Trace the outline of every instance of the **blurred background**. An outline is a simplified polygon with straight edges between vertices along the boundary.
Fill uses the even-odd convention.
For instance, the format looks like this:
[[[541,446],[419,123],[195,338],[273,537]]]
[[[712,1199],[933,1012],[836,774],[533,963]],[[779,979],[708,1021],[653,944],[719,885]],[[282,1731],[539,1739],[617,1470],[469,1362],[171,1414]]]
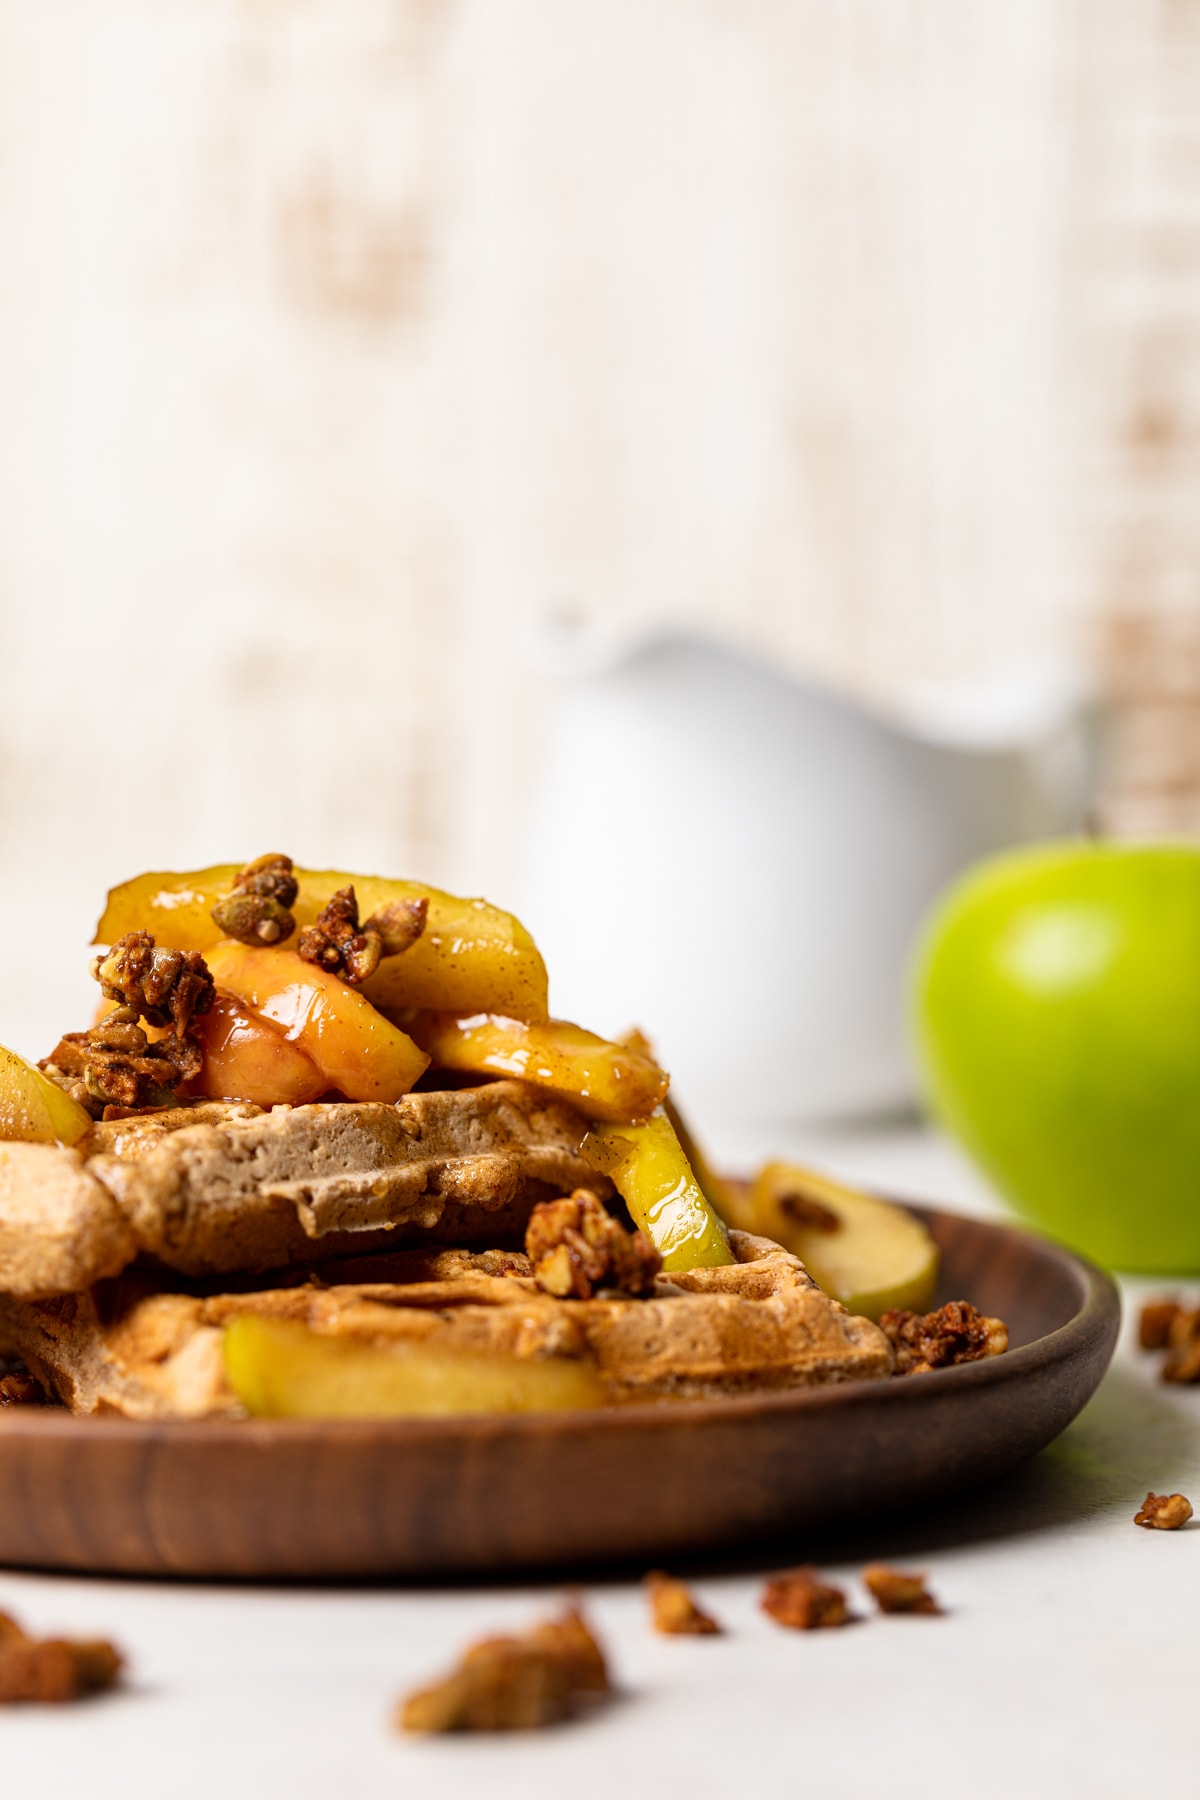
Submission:
[[[1079,812],[1111,832],[1193,832],[1200,807],[1200,0],[538,0],[0,0],[0,978],[5,1040],[33,1056],[88,1015],[85,943],[108,885],[134,872],[285,850],[307,864],[407,873],[525,907],[555,970],[573,893],[589,892],[589,959],[608,915],[624,914],[656,960],[703,929],[670,909],[753,913],[768,835],[790,840],[799,929],[805,865],[825,852],[769,742],[728,794],[687,797],[650,914],[638,915],[639,883],[692,767],[611,752],[640,743],[628,709],[570,723],[572,683],[605,677],[640,646],[704,639],[861,725],[937,735],[1006,713],[1000,736],[1063,736],[1075,708],[1103,706],[1107,756],[1090,764]],[[823,724],[794,757],[834,800],[822,816],[879,831]],[[722,759],[745,746],[753,699],[724,704],[711,682],[704,731]],[[722,835],[752,789],[759,840]],[[548,654],[547,620],[587,655]],[[663,1034],[676,1058],[694,1025],[679,1015]],[[902,1097],[890,1075],[862,1103]],[[589,997],[572,975],[562,1010]]]

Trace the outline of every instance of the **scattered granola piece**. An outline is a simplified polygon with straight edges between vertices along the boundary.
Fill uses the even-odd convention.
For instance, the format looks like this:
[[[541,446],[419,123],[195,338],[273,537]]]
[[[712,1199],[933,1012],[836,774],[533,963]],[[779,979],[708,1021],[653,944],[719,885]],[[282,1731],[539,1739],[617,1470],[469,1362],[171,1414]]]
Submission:
[[[938,1615],[942,1610],[936,1600],[928,1591],[922,1574],[903,1573],[881,1564],[873,1564],[865,1570],[862,1579],[880,1610],[885,1613],[912,1613],[926,1615]]]
[[[43,1405],[47,1403],[47,1397],[40,1383],[26,1371],[11,1371],[6,1373],[0,1373],[0,1407],[24,1405]]]
[[[120,1006],[87,1031],[66,1034],[40,1067],[60,1079],[60,1084],[97,1119],[111,1106],[134,1111],[173,1105],[179,1084],[199,1073],[203,1060],[201,1047],[193,1036],[169,1036],[151,1044],[133,1006]]]
[[[291,910],[299,892],[292,858],[270,852],[256,859],[242,869],[235,878],[232,893],[216,902],[210,916],[223,934],[249,945],[271,945],[283,942],[295,930],[295,920]]]
[[[1200,1311],[1179,1308],[1170,1322],[1167,1337],[1167,1354],[1160,1370],[1160,1379],[1167,1383],[1188,1384],[1200,1381]]]
[[[482,1731],[532,1729],[569,1718],[578,1696],[608,1692],[610,1686],[602,1651],[578,1607],[571,1607],[559,1619],[546,1621],[520,1636],[499,1636],[481,1640],[466,1650],[457,1668],[441,1682],[411,1694],[397,1709],[394,1721],[401,1730],[420,1732]]]
[[[0,1704],[31,1703],[61,1703],[77,1699],[115,1685],[123,1665],[121,1653],[107,1640],[33,1639],[9,1616],[0,1612]]]
[[[1148,1492],[1144,1503],[1134,1518],[1134,1523],[1149,1529],[1166,1530],[1177,1530],[1186,1524],[1193,1516],[1193,1509],[1189,1500],[1180,1493],[1161,1496]]]
[[[538,1287],[560,1298],[590,1299],[598,1288],[612,1288],[636,1297],[650,1293],[663,1260],[641,1231],[626,1231],[589,1189],[579,1188],[568,1197],[536,1204],[531,1213],[524,1243]]]
[[[1139,1346],[1145,1350],[1167,1349],[1172,1325],[1182,1310],[1178,1302],[1172,1299],[1146,1302],[1142,1308],[1139,1321]]]
[[[427,898],[390,903],[360,926],[358,903],[353,885],[336,891],[311,926],[303,928],[296,944],[299,956],[332,972],[351,985],[359,985],[374,973],[383,957],[403,954],[424,932],[428,908]]]
[[[819,1581],[813,1567],[802,1567],[769,1580],[766,1584],[760,1603],[763,1610],[780,1624],[793,1629],[808,1630],[845,1625],[851,1618],[843,1590]]]
[[[986,1317],[967,1301],[952,1301],[923,1316],[904,1310],[885,1311],[878,1322],[894,1348],[897,1375],[916,1374],[1002,1354],[1008,1348],[1008,1331],[1003,1321]]]
[[[90,970],[107,998],[134,1010],[135,1014],[155,1027],[172,1027],[176,1038],[183,1038],[194,1018],[211,1010],[215,984],[200,952],[158,947],[151,933],[139,930],[124,934],[106,954],[95,957]]]
[[[686,1584],[657,1570],[646,1576],[645,1583],[651,1608],[651,1622],[655,1630],[666,1635],[720,1635],[723,1629],[717,1621],[698,1606]]]
[[[842,1221],[838,1214],[819,1201],[804,1193],[796,1192],[783,1194],[778,1197],[778,1208],[792,1223],[827,1234],[835,1233],[842,1229]]]

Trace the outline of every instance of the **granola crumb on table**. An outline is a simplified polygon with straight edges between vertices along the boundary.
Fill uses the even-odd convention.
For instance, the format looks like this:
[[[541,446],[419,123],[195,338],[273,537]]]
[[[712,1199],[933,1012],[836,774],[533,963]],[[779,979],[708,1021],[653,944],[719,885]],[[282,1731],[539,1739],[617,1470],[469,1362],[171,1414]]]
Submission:
[[[524,1243],[538,1287],[559,1298],[590,1299],[599,1288],[610,1288],[635,1297],[653,1292],[654,1278],[663,1265],[660,1255],[641,1231],[626,1231],[590,1190],[579,1188],[566,1198],[540,1202],[532,1209]]]
[[[651,1609],[651,1620],[654,1630],[665,1635],[720,1635],[724,1630],[718,1621],[699,1607],[686,1584],[659,1571],[646,1575],[645,1584]]]
[[[608,1693],[611,1687],[603,1651],[578,1606],[571,1606],[558,1618],[545,1621],[520,1636],[499,1636],[483,1639],[468,1648],[453,1671],[443,1680],[408,1696],[397,1708],[394,1721],[401,1730],[425,1733],[534,1729],[572,1717],[581,1698]]]
[[[0,1612],[0,1705],[24,1703],[66,1703],[109,1688],[117,1683],[123,1664],[122,1654],[107,1640],[36,1639],[28,1635],[10,1616]]]
[[[843,1590],[819,1581],[815,1569],[805,1566],[773,1578],[766,1583],[760,1603],[762,1610],[778,1623],[791,1629],[810,1630],[842,1626],[851,1620]]]
[[[1139,1347],[1149,1351],[1165,1349],[1169,1346],[1171,1328],[1182,1309],[1179,1303],[1171,1297],[1147,1302],[1142,1307],[1139,1319]]]
[[[862,1579],[880,1611],[887,1613],[907,1613],[923,1615],[938,1615],[941,1611],[939,1604],[926,1587],[924,1575],[898,1571],[882,1564],[873,1564],[864,1571]]]
[[[1151,1491],[1134,1517],[1134,1523],[1145,1528],[1161,1530],[1176,1530],[1186,1525],[1193,1515],[1193,1509],[1189,1500],[1181,1494],[1157,1495]]]
[[[1166,1340],[1166,1355],[1160,1369],[1160,1380],[1171,1384],[1193,1384],[1200,1380],[1200,1309],[1177,1307],[1167,1327]]]
[[[967,1301],[952,1301],[929,1313],[920,1315],[904,1310],[884,1311],[878,1323],[894,1349],[897,1375],[918,1374],[1002,1354],[1008,1348],[1008,1330],[1003,1321],[985,1316]]]

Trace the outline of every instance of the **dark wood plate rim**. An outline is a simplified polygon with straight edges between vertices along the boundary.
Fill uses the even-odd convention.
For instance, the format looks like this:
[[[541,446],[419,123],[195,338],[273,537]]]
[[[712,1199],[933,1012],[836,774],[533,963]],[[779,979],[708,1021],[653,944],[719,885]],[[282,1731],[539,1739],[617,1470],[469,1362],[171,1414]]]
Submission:
[[[642,1402],[601,1409],[532,1414],[463,1415],[442,1419],[131,1420],[112,1417],[82,1419],[53,1408],[17,1408],[0,1410],[0,1434],[74,1439],[96,1433],[147,1443],[166,1439],[269,1448],[270,1444],[391,1439],[398,1445],[433,1442],[654,1431],[662,1428],[664,1416],[685,1413],[689,1422],[720,1421],[833,1409],[852,1413],[876,1406],[885,1392],[888,1407],[918,1406],[951,1383],[957,1389],[983,1389],[1019,1382],[1023,1377],[1073,1358],[1107,1336],[1114,1347],[1122,1309],[1118,1291],[1109,1274],[1064,1246],[1028,1230],[891,1196],[908,1210],[932,1225],[945,1218],[1002,1239],[1021,1238],[1030,1252],[1055,1263],[1078,1285],[1080,1305],[1070,1318],[1054,1331],[994,1358],[903,1379],[855,1381],[819,1387],[778,1389],[699,1400]]]

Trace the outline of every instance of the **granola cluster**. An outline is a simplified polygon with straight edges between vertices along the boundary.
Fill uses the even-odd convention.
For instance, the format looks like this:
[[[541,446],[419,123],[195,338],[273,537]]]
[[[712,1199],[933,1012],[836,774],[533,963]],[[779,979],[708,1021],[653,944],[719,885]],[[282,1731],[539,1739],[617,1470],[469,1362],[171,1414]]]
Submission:
[[[1161,1530],[1178,1530],[1193,1517],[1193,1509],[1189,1500],[1180,1493],[1158,1496],[1151,1491],[1147,1493],[1145,1501],[1134,1518],[1134,1523],[1147,1528]]]
[[[663,1635],[684,1635],[697,1636],[720,1635],[723,1629],[719,1622],[700,1608],[686,1584],[659,1571],[648,1574],[645,1582],[653,1629]]]
[[[27,1634],[11,1617],[0,1612],[0,1704],[69,1702],[115,1685],[124,1662],[120,1652],[107,1640],[36,1639]]]
[[[917,1374],[998,1355],[1008,1349],[1008,1331],[1003,1321],[985,1316],[967,1301],[953,1301],[923,1316],[904,1310],[885,1311],[878,1322],[894,1350],[897,1375]]]
[[[218,901],[211,910],[211,917],[223,934],[249,945],[274,945],[285,941],[295,929],[295,920],[291,910],[299,891],[291,857],[269,852],[246,865],[234,879],[233,892]]]
[[[578,1607],[571,1607],[560,1618],[548,1620],[521,1635],[486,1638],[469,1647],[454,1670],[439,1683],[411,1694],[397,1709],[396,1724],[405,1731],[429,1733],[532,1729],[569,1718],[582,1700],[606,1694],[611,1686],[603,1651]]]
[[[123,1112],[170,1106],[175,1101],[177,1088],[200,1073],[204,1054],[195,1033],[196,1021],[211,1010],[215,990],[211,975],[200,953],[158,947],[151,933],[136,930],[119,939],[107,953],[94,958],[90,971],[115,1007],[87,1031],[65,1034],[48,1057],[38,1064],[96,1119],[116,1108]],[[152,1041],[142,1022],[163,1034]]]
[[[524,1242],[536,1282],[544,1291],[560,1298],[589,1299],[600,1289],[612,1289],[634,1297],[650,1293],[663,1260],[641,1231],[626,1231],[590,1190],[580,1188],[566,1198],[538,1203],[532,1210]]]
[[[767,1581],[760,1603],[762,1610],[778,1623],[790,1629],[811,1630],[839,1627],[852,1620],[844,1592],[835,1586],[820,1581],[814,1568],[805,1565]]]
[[[1146,1303],[1142,1310],[1139,1322],[1139,1343],[1144,1350],[1166,1352],[1160,1368],[1160,1379],[1167,1383],[1186,1385],[1200,1383],[1200,1308],[1188,1308],[1172,1297]]]
[[[424,932],[428,909],[428,898],[389,903],[360,926],[358,903],[353,885],[336,891],[312,924],[301,931],[296,948],[302,958],[332,972],[351,985],[359,985],[375,972],[383,958],[398,955],[411,947]]]

